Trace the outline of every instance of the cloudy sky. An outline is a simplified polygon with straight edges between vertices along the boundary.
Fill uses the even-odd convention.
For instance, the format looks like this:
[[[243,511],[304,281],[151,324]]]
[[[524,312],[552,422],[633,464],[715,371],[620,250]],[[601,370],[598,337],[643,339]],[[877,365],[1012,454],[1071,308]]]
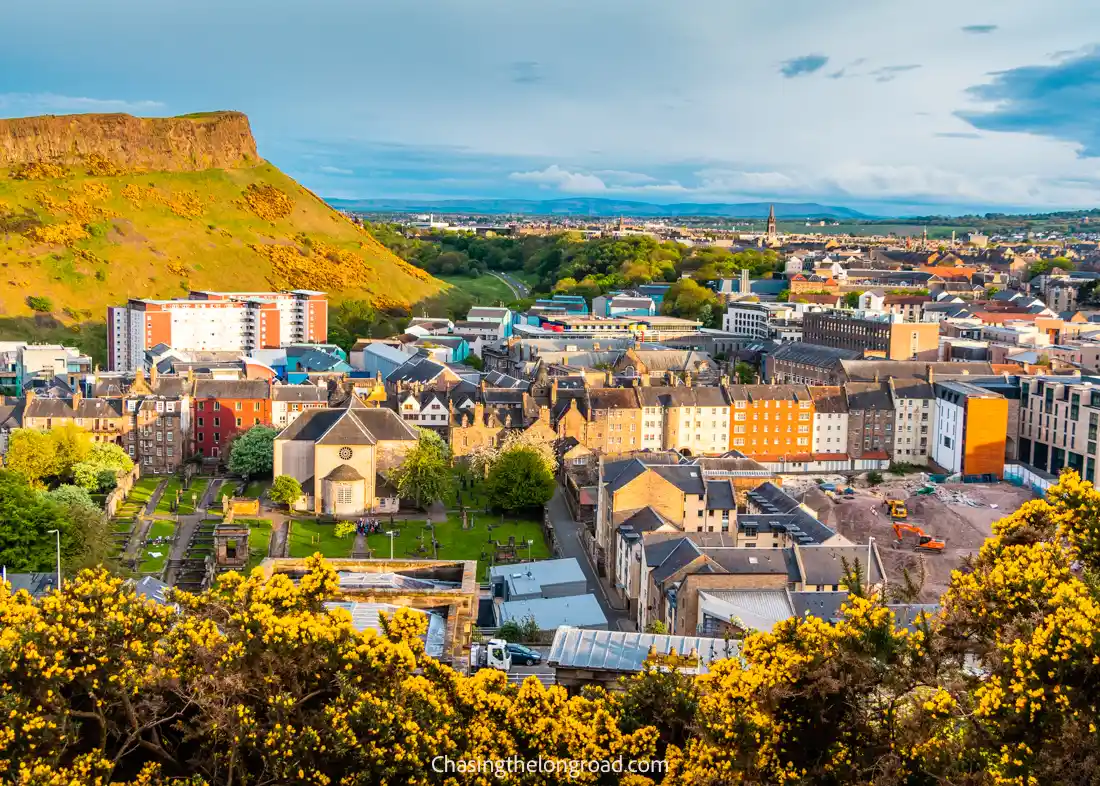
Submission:
[[[1089,0],[728,0],[95,0],[0,2],[0,115],[111,111],[157,116],[221,108],[248,112],[262,154],[312,188],[331,197],[522,197],[603,196],[655,202],[818,201],[885,213],[1100,206],[1100,3]]]

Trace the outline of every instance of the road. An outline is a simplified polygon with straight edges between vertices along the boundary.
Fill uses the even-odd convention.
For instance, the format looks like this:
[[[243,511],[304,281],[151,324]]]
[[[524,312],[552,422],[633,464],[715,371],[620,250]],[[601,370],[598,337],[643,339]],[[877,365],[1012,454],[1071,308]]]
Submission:
[[[512,291],[517,300],[526,298],[530,290],[528,286],[521,281],[505,273],[500,273],[493,271],[489,271],[491,275],[495,276],[506,284]]]
[[[547,646],[533,646],[530,648],[537,651],[542,655],[543,659],[539,665],[529,666],[522,666],[513,664],[512,668],[508,675],[508,682],[521,683],[529,676],[534,676],[545,685],[555,684],[556,680],[555,672],[546,662],[551,648]]]
[[[573,557],[578,561],[586,578],[589,592],[594,593],[608,621],[608,628],[612,630],[633,631],[635,626],[633,622],[625,612],[615,608],[609,601],[605,584],[599,578],[581,539],[581,525],[574,521],[564,498],[564,492],[559,485],[548,505],[550,521],[554,525],[558,540],[565,558]]]

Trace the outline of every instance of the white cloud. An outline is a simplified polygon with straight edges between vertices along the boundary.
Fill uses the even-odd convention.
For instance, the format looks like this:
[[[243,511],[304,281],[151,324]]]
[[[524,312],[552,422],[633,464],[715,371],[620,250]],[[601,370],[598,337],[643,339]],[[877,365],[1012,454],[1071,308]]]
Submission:
[[[350,169],[327,165],[323,165],[317,168],[319,171],[327,174],[344,175],[350,176],[354,174],[354,170]]]
[[[160,101],[144,100],[133,101],[122,99],[105,99],[62,95],[51,93],[0,93],[0,109],[11,109],[21,111],[52,111],[72,113],[158,113],[165,109],[166,105]]]
[[[514,172],[509,175],[509,179],[518,182],[532,183],[547,188],[555,188],[563,192],[576,193],[598,193],[607,191],[607,186],[602,179],[594,175],[568,171],[554,164],[540,171]]]

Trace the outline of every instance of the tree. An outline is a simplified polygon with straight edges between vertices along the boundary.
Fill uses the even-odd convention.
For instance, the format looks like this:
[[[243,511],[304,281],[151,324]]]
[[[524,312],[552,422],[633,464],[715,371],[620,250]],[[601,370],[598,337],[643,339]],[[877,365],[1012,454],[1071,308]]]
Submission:
[[[228,467],[230,471],[243,477],[247,480],[254,477],[269,475],[274,469],[274,439],[280,431],[272,426],[257,425],[237,436],[231,446]]]
[[[417,507],[422,508],[442,498],[452,481],[450,466],[450,451],[440,436],[426,429],[420,429],[417,443],[404,457],[401,464],[390,471],[388,478],[397,490],[400,498],[412,501]]]
[[[55,446],[54,452],[55,460],[55,466],[52,474],[60,477],[71,478],[74,466],[83,461],[88,457],[93,448],[93,442],[89,432],[73,424],[66,424],[51,429],[48,433]]]
[[[494,507],[511,512],[542,506],[553,496],[555,480],[542,455],[534,447],[522,446],[502,453],[490,470],[486,484],[487,497]]]
[[[753,384],[756,378],[756,369],[749,363],[743,361],[739,361],[735,364],[734,371],[739,384]]]
[[[53,501],[61,505],[77,505],[95,509],[97,507],[86,489],[77,485],[62,485],[46,493],[46,496]]]
[[[1075,269],[1073,262],[1065,257],[1056,257],[1054,258],[1037,260],[1031,263],[1027,270],[1027,276],[1029,280],[1038,276],[1046,274],[1055,269],[1059,269],[1067,271],[1071,271]]]
[[[269,490],[268,495],[272,501],[287,505],[289,509],[301,498],[303,493],[300,483],[293,477],[285,475],[275,477]]]
[[[662,620],[654,620],[646,625],[645,631],[646,633],[666,635],[669,633],[668,627]]]
[[[791,294],[790,289],[782,289],[777,295],[777,302],[788,302],[790,298]]]
[[[26,428],[12,430],[4,463],[8,469],[18,472],[31,484],[40,485],[44,479],[55,474],[57,463],[57,444],[46,432]]]
[[[56,569],[56,540],[48,531],[57,529],[61,532],[61,548],[67,556],[72,550],[71,524],[65,513],[65,508],[46,496],[36,492],[26,478],[17,472],[0,469],[0,564],[15,572],[48,572]]]
[[[720,318],[720,309],[716,293],[692,279],[681,279],[670,287],[662,305],[662,314],[698,320],[708,327],[713,327],[716,320]]]
[[[339,522],[335,525],[334,532],[336,537],[343,539],[356,532],[356,527],[355,523],[349,520],[344,520]]]
[[[84,459],[72,466],[71,473],[74,483],[82,488],[92,491],[106,491],[115,487],[119,475],[129,472],[133,469],[133,461],[120,446],[109,443],[94,443]]]
[[[848,308],[855,309],[859,307],[859,302],[863,292],[853,291],[845,294],[843,298],[843,305]]]

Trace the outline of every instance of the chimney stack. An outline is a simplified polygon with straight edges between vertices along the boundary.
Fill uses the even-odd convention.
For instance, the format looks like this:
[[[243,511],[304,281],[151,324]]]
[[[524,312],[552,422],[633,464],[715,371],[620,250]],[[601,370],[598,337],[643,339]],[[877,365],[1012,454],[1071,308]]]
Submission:
[[[557,401],[558,395],[559,382],[556,377],[551,383],[550,392],[550,402],[551,406],[555,405]]]

